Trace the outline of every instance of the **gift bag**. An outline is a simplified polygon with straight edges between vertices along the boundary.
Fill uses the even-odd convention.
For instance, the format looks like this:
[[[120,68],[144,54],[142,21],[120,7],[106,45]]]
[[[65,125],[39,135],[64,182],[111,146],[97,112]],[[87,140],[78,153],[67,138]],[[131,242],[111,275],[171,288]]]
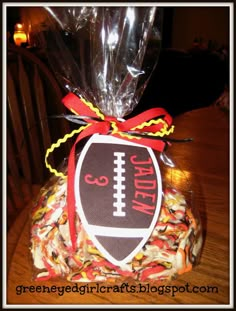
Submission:
[[[109,281],[129,279],[138,281],[157,280],[170,280],[190,270],[199,261],[202,245],[202,233],[200,219],[196,208],[193,203],[191,189],[185,176],[180,171],[181,186],[177,185],[173,177],[176,167],[174,159],[167,154],[172,142],[171,135],[174,130],[171,116],[162,108],[153,108],[131,118],[128,117],[139,101],[158,60],[161,40],[161,9],[154,7],[44,7],[44,30],[37,34],[37,43],[45,53],[54,72],[61,84],[69,92],[61,101],[68,109],[68,114],[63,116],[76,127],[48,148],[45,158],[45,164],[52,173],[52,177],[41,190],[31,214],[30,246],[35,280],[43,280],[59,277],[75,282]],[[50,155],[69,139],[73,139],[73,145],[67,159],[57,169],[50,166]]]

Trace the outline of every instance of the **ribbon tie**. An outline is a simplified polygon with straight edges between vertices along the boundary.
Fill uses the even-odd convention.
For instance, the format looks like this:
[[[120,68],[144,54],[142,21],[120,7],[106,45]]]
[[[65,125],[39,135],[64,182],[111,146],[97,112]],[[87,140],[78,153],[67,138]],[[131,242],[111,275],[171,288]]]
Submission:
[[[164,148],[167,142],[162,139],[164,135],[168,135],[173,132],[174,126],[169,127],[172,122],[172,117],[162,108],[152,108],[134,117],[127,120],[123,120],[110,116],[105,115],[96,107],[91,103],[84,100],[72,93],[69,93],[62,101],[65,106],[76,115],[69,120],[81,119],[91,127],[82,132],[89,132],[89,135],[96,133],[107,135],[112,135],[125,140],[132,140],[136,143],[146,146],[158,151],[163,151]],[[89,136],[85,134],[82,136]]]
[[[62,99],[62,103],[75,115],[67,119],[85,125],[74,131],[60,139],[48,149],[45,158],[46,167],[57,176],[66,177],[61,173],[52,168],[48,162],[47,159],[50,153],[56,148],[57,148],[69,138],[77,134],[78,135],[71,149],[68,160],[67,191],[67,203],[68,217],[72,247],[74,251],[76,247],[75,210],[74,182],[76,159],[76,146],[81,140],[94,134],[111,135],[124,140],[133,141],[133,142],[153,149],[162,152],[167,144],[170,143],[163,137],[173,132],[175,126],[171,126],[172,118],[163,108],[153,108],[127,120],[121,120],[110,116],[106,116],[96,107],[92,103],[88,102],[72,93],[70,93]]]

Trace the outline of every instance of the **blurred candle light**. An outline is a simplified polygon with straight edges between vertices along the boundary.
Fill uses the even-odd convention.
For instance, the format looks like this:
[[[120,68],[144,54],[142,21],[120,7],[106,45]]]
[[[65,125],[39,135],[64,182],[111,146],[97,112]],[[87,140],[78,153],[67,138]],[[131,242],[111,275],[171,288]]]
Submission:
[[[13,37],[14,41],[17,46],[21,46],[22,44],[27,42],[27,36],[25,32],[22,24],[18,23],[15,25],[15,29]]]

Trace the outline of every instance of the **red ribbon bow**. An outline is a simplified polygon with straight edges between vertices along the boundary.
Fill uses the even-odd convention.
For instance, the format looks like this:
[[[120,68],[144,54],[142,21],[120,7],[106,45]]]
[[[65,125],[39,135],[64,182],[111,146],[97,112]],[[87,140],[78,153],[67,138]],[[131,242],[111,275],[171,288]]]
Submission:
[[[87,123],[92,125],[85,128],[78,136],[71,149],[68,161],[67,201],[68,216],[72,248],[74,251],[76,247],[75,210],[74,179],[75,173],[76,151],[76,146],[79,141],[94,134],[112,135],[118,138],[134,142],[161,152],[165,149],[166,143],[162,140],[156,140],[151,138],[155,137],[161,137],[169,133],[173,128],[167,131],[172,122],[172,117],[162,108],[152,108],[134,117],[127,120],[121,121],[114,117],[104,115],[100,110],[89,103],[81,99],[73,93],[70,93],[61,100],[65,106],[74,113],[79,116],[86,116]]]

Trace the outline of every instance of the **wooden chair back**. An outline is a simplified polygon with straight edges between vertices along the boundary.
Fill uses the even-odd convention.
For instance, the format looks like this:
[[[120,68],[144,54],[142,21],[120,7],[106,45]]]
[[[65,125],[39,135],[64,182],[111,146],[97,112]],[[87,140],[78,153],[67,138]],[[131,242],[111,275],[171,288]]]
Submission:
[[[50,174],[44,163],[45,151],[50,147],[51,143],[70,131],[70,126],[67,121],[63,119],[50,119],[50,115],[59,115],[65,113],[65,109],[60,101],[64,95],[56,80],[46,64],[38,57],[27,49],[8,44],[7,53],[7,209],[10,219],[19,213],[19,209],[23,208],[32,197],[45,182],[49,178]],[[55,152],[54,156],[50,156],[50,163],[56,167],[68,154],[70,147],[69,142],[60,148],[60,152]]]

